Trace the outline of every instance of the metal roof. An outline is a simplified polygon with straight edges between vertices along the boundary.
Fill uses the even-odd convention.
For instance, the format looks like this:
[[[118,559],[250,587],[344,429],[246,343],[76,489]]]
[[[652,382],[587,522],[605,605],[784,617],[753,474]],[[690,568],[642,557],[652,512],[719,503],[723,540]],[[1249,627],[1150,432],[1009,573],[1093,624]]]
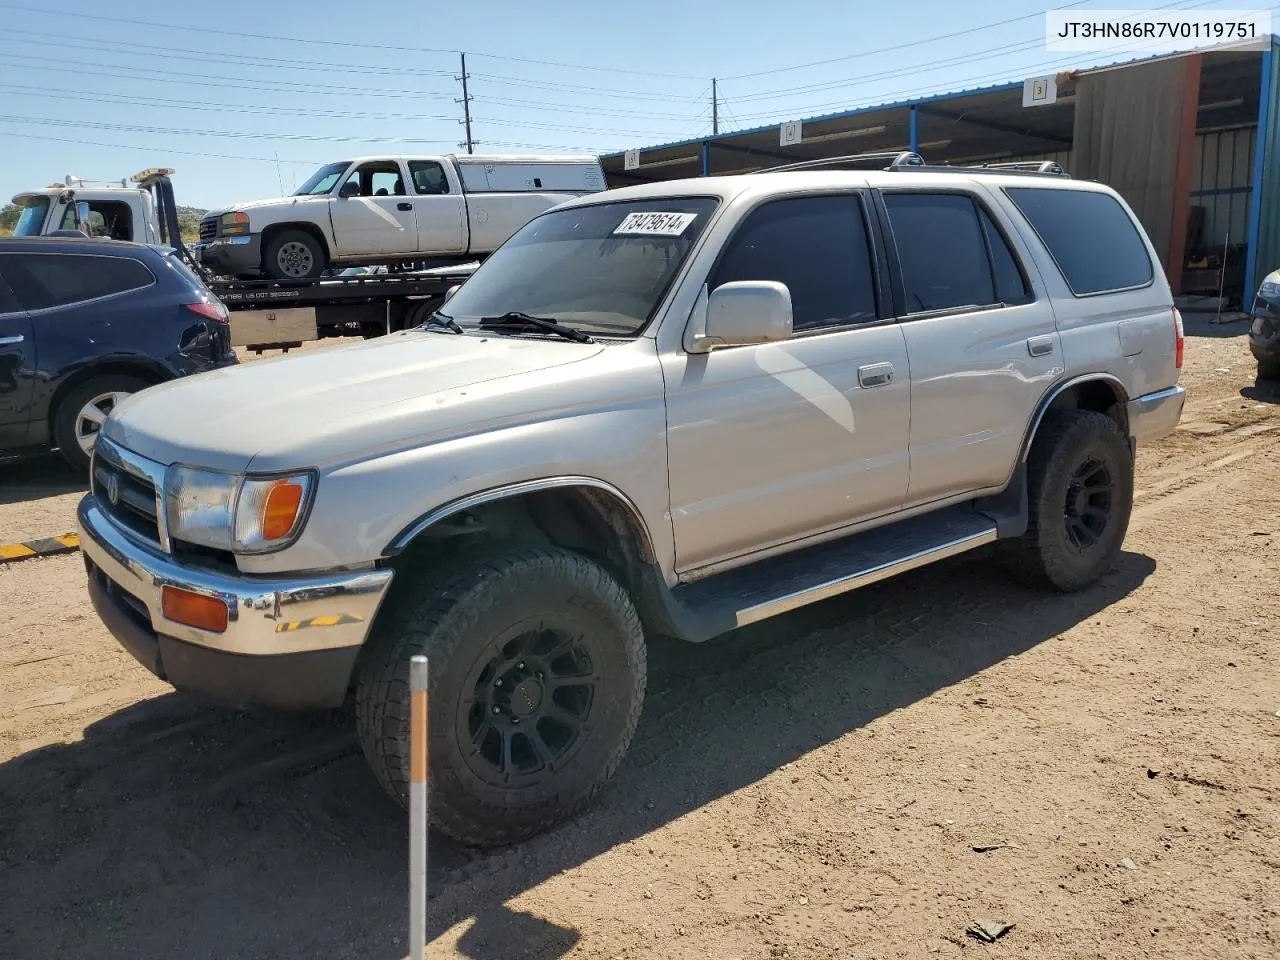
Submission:
[[[1072,145],[1074,122],[1074,90],[1068,85],[1055,104],[1030,108],[1022,107],[1022,80],[950,91],[932,95],[892,101],[802,119],[802,142],[784,147],[780,143],[780,122],[641,148],[641,168],[630,171],[624,170],[624,151],[602,155],[600,159],[610,186],[711,174],[723,175],[841,154],[905,150],[911,145],[911,114],[915,112],[916,146],[930,163],[962,163],[986,160],[1033,157],[1063,158]],[[1260,53],[1241,50],[1236,43],[1193,51],[1205,55],[1201,94],[1203,104],[1239,99],[1232,110],[1217,109],[1214,124],[1256,123]],[[1142,58],[1058,72],[1058,76],[1074,77],[1189,55],[1182,53]],[[1209,93],[1234,90],[1238,96],[1230,98]]]

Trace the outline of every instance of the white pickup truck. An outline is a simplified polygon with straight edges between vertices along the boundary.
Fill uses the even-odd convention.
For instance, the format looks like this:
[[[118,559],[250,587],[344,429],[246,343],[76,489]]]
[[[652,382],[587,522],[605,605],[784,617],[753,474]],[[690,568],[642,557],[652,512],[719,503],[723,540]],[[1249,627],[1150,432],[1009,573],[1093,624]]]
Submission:
[[[196,256],[215,272],[243,278],[312,279],[331,267],[424,260],[463,260],[486,256],[537,215],[562,202],[606,188],[598,158],[586,156],[443,156],[427,157],[364,157],[327,164],[316,171],[293,196],[240,204],[208,214],[201,220]]]

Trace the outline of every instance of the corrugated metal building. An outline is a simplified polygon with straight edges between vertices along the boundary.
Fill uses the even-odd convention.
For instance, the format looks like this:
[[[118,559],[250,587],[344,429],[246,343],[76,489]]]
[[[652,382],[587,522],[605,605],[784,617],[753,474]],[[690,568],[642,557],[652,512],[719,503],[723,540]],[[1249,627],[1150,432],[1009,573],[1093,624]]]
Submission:
[[[969,164],[1039,159],[1056,160],[1074,176],[1107,182],[1121,192],[1138,213],[1164,259],[1167,276],[1177,293],[1216,293],[1221,280],[1228,293],[1251,295],[1263,275],[1280,265],[1280,46],[1275,39],[1263,50],[1229,46],[1056,74],[1057,97],[1047,105],[1023,106],[1023,83],[1012,83],[874,106],[802,120],[799,141],[782,147],[781,123],[659,146],[601,157],[610,185],[747,172],[800,161],[869,152],[916,151],[931,163]]]

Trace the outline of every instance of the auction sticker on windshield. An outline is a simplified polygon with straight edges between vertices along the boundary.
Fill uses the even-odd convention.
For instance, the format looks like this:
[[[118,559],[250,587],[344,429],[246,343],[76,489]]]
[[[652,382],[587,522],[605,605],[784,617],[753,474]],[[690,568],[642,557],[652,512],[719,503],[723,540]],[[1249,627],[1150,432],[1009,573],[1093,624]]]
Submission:
[[[697,213],[653,212],[634,212],[627,215],[614,231],[614,235],[639,235],[680,236],[697,217]]]

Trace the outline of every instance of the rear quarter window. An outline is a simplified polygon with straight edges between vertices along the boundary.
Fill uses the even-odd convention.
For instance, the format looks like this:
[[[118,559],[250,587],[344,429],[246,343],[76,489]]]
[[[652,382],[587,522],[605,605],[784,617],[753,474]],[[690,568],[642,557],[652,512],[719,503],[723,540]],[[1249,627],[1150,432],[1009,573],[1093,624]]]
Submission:
[[[1005,192],[1026,218],[1050,252],[1074,295],[1083,296],[1145,286],[1153,280],[1154,268],[1142,235],[1124,208],[1110,194],[1081,190],[1008,187]]]
[[[155,283],[155,277],[143,263],[133,258],[84,254],[13,253],[0,255],[0,272],[26,310],[47,309],[76,303],[147,287]]]

